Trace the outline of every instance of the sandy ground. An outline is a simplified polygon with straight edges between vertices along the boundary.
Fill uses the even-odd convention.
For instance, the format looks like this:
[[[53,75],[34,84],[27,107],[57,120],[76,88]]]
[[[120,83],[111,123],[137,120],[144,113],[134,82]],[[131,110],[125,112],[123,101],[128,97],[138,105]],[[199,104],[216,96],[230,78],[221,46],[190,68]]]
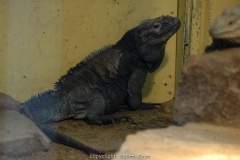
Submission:
[[[121,121],[120,123],[116,123],[102,126],[96,125],[88,125],[85,121],[81,120],[75,120],[71,119],[60,122],[53,124],[47,124],[51,127],[57,130],[62,133],[67,135],[89,146],[102,151],[106,152],[109,157],[104,159],[110,159],[110,155],[115,153],[119,149],[121,145],[124,141],[127,135],[136,133],[137,131],[156,128],[165,128],[169,126],[172,122],[172,109],[173,101],[169,101],[161,105],[156,105],[156,109],[148,110],[130,111],[126,109],[123,109],[113,115],[126,115],[131,116],[134,120],[134,122],[128,121]],[[46,152],[41,152],[35,153],[31,155],[19,157],[8,157],[4,156],[0,157],[0,160],[33,160],[31,159],[40,160],[67,160],[76,159],[85,160],[94,159],[79,150],[74,149],[66,146],[54,143],[51,143],[50,149]]]

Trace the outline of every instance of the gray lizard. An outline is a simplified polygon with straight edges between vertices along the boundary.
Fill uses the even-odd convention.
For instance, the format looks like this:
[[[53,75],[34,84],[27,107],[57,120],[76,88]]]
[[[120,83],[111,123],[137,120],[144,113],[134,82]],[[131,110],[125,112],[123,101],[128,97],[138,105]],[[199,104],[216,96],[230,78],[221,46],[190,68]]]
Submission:
[[[131,120],[131,117],[125,116],[114,116],[109,114],[117,112],[122,104],[127,105],[130,109],[135,110],[140,109],[142,105],[142,95],[141,91],[148,72],[154,72],[160,65],[163,59],[166,45],[169,38],[177,32],[181,24],[178,18],[167,16],[162,16],[155,19],[142,21],[138,26],[126,32],[122,38],[115,44],[106,46],[92,53],[70,70],[56,82],[54,90],[47,91],[32,98],[24,103],[20,112],[24,114],[32,120],[49,136],[52,141],[60,143],[83,150],[86,154],[93,153],[101,154],[104,152],[99,152],[57,132],[41,124],[44,123],[57,122],[69,118],[82,119],[86,119],[92,124],[103,124],[117,122],[123,119]]]
[[[240,47],[240,4],[235,7],[231,7],[224,10],[221,15],[217,16],[215,20],[212,23],[210,27],[209,33],[213,40],[212,44],[206,47],[205,52],[212,52],[216,50],[221,50],[234,47]]]

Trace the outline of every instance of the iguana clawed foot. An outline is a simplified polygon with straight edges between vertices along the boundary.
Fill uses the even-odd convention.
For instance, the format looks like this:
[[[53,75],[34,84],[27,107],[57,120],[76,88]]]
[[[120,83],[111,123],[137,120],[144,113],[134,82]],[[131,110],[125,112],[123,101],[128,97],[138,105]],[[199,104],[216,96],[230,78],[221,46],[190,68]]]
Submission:
[[[119,122],[124,119],[127,120],[132,120],[130,121],[134,122],[133,118],[132,118],[129,116],[119,116],[109,115],[105,115],[103,116],[99,116],[94,119],[90,121],[90,123],[95,124],[101,124],[99,125],[104,124],[109,124],[117,122]]]

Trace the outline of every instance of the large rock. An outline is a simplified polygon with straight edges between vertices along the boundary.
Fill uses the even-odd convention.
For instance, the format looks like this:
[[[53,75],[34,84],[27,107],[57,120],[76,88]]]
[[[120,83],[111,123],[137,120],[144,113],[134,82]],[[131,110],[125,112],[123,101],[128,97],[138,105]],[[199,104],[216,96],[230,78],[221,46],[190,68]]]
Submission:
[[[49,139],[45,134],[41,132],[37,126],[29,119],[24,116],[17,111],[7,110],[4,110],[0,111],[0,155],[13,156],[17,156],[28,155],[38,151],[47,150],[49,149],[51,141]]]
[[[114,159],[118,160],[123,159],[142,159],[165,160],[230,160],[236,160],[240,159],[240,130],[238,129],[219,126],[207,124],[189,123],[183,127],[171,126],[165,129],[155,129],[144,131],[139,132],[136,134],[127,136],[126,141],[122,145],[119,151],[114,158]]]
[[[5,94],[1,92],[0,93],[0,111],[5,109],[12,110],[19,110],[20,106],[20,103],[19,102],[15,100],[11,97],[10,96]]]
[[[5,94],[0,92],[0,155],[13,156],[29,155],[35,152],[44,150],[48,150],[50,146],[50,139],[29,119],[23,115],[19,113],[20,103],[9,96]]]
[[[219,125],[240,127],[240,48],[234,48],[222,51],[218,51],[207,54],[200,55],[196,55],[189,57],[187,61],[182,70],[181,77],[180,77],[178,90],[176,96],[173,114],[173,122],[178,125],[182,125],[188,122],[200,122],[200,121],[212,123]]]

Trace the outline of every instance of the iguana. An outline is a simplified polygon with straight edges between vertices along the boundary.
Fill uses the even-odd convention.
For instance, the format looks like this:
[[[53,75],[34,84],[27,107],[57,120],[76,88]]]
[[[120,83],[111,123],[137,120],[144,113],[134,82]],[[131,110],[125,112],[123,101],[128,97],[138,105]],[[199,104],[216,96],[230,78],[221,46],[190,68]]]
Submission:
[[[177,32],[181,24],[178,18],[167,16],[162,16],[155,19],[142,21],[138,26],[126,32],[120,40],[116,44],[106,46],[92,53],[74,67],[72,68],[55,83],[55,89],[47,91],[32,98],[24,103],[23,107],[20,111],[32,120],[49,136],[52,141],[57,142],[76,148],[83,150],[87,154],[91,153],[102,154],[104,153],[90,148],[82,144],[43,125],[43,123],[57,122],[69,118],[82,119],[86,119],[93,124],[100,124],[111,123],[124,119],[128,120],[132,118],[128,116],[114,116],[109,114],[118,111],[122,104],[127,105],[130,109],[135,110],[141,108],[142,100],[142,96],[141,92],[146,76],[148,72],[154,72],[160,65],[163,59],[166,45],[169,38]]]
[[[240,4],[235,7],[228,8],[223,11],[222,15],[219,15],[212,23],[210,27],[209,33],[210,35],[213,39],[213,41],[211,45],[206,47],[205,51],[207,52],[211,52],[215,50],[221,50],[226,49],[232,47],[240,47]]]

